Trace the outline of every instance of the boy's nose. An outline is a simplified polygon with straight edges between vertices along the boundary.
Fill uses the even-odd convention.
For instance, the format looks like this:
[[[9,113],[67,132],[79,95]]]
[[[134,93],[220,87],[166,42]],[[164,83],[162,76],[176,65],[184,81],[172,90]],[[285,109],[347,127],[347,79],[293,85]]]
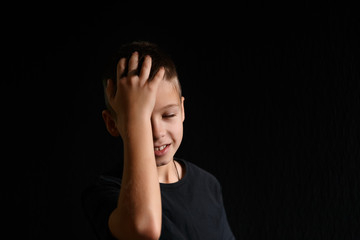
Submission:
[[[166,132],[164,127],[161,123],[161,121],[152,120],[152,125],[153,139],[156,140],[161,138],[165,136],[165,132]]]

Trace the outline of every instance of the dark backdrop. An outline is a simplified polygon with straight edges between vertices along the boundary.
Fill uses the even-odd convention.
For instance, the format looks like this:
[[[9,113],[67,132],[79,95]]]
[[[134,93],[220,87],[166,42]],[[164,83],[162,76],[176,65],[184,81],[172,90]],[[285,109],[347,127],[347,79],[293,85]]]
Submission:
[[[113,169],[122,156],[120,140],[111,137],[106,130],[101,117],[103,106],[103,93],[100,77],[105,60],[120,44],[137,39],[155,41],[171,55],[177,66],[184,93],[186,116],[183,142],[177,155],[191,161],[214,174],[222,184],[225,205],[232,230],[238,239],[359,239],[360,209],[359,149],[360,145],[360,82],[359,16],[351,6],[344,8],[334,5],[311,6],[301,5],[259,5],[213,6],[195,9],[188,6],[185,11],[173,12],[176,8],[144,12],[118,5],[94,4],[85,6],[61,5],[47,6],[39,5],[10,6],[5,28],[3,48],[6,59],[5,72],[10,74],[2,82],[4,132],[8,134],[4,151],[9,149],[3,169],[5,192],[2,196],[13,203],[7,207],[11,233],[17,237],[23,234],[29,239],[95,239],[81,207],[81,193],[100,173]]]

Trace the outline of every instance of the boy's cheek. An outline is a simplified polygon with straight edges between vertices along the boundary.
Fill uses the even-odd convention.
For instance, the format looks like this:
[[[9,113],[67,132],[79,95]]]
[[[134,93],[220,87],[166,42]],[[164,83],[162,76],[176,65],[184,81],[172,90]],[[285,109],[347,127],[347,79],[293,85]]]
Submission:
[[[183,132],[183,125],[181,120],[180,122],[178,122],[174,130],[175,130],[176,134],[179,138],[182,138]]]

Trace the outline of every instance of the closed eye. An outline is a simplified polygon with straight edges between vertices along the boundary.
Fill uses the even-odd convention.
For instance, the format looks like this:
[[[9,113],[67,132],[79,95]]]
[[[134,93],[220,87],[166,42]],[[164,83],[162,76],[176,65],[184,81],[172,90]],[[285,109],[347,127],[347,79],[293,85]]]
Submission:
[[[176,114],[167,114],[163,115],[163,118],[171,118],[176,116]]]

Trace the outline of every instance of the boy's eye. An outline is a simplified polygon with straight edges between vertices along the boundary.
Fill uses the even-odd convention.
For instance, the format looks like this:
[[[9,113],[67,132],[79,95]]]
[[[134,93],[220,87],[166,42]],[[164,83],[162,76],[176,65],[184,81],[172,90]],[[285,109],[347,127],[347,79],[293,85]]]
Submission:
[[[164,113],[163,118],[171,118],[175,116],[175,114],[165,114]]]

